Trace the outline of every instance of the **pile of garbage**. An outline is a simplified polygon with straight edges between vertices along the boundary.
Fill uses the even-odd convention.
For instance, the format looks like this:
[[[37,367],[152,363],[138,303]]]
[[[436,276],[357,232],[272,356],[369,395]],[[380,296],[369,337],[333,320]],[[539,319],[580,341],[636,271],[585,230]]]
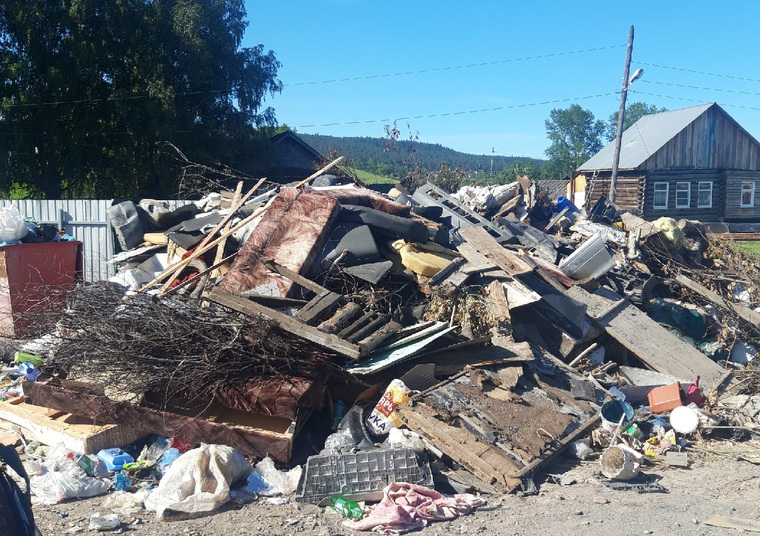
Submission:
[[[560,454],[599,461],[602,477],[619,487],[662,492],[640,478],[646,459],[667,458],[670,465],[689,465],[690,448],[697,439],[748,438],[758,433],[760,406],[754,362],[760,342],[759,290],[743,269],[742,256],[696,222],[663,219],[650,223],[601,199],[588,213],[564,198],[548,199],[525,177],[510,185],[464,189],[451,196],[429,182],[412,193],[394,189],[387,196],[353,184],[316,186],[312,177],[296,185],[278,186],[260,181],[246,192],[220,192],[172,211],[158,201],[122,202],[111,209],[112,224],[123,250],[110,261],[120,269],[110,281],[81,285],[73,294],[53,333],[18,345],[15,366],[0,380],[1,394],[18,412],[32,406],[57,409],[109,428],[92,452],[76,452],[61,445],[25,449],[33,494],[45,503],[109,493],[111,511],[90,523],[119,525],[118,515],[143,506],[158,513],[212,511],[228,500],[298,501],[336,508],[354,529],[399,533],[467,513],[493,494],[535,492],[534,475]]]

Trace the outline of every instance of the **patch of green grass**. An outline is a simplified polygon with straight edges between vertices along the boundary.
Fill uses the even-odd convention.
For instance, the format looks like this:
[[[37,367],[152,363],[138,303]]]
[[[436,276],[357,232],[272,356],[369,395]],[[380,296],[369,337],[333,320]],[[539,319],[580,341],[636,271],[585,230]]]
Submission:
[[[397,184],[399,181],[391,177],[387,177],[368,172],[363,170],[355,169],[354,171],[356,172],[357,178],[365,184]]]
[[[760,241],[744,241],[740,242],[735,242],[735,247],[757,258],[760,258]]]

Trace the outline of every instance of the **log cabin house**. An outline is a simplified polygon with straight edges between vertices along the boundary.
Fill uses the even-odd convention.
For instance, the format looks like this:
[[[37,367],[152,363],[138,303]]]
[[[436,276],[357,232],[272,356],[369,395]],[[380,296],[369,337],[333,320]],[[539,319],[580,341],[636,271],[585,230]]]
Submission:
[[[621,209],[637,213],[649,221],[665,216],[711,222],[723,222],[735,224],[760,223],[760,143],[716,103],[712,103],[643,116],[622,134],[615,204]],[[579,167],[569,187],[569,196],[577,206],[593,207],[602,195],[609,197],[614,147],[613,141]]]

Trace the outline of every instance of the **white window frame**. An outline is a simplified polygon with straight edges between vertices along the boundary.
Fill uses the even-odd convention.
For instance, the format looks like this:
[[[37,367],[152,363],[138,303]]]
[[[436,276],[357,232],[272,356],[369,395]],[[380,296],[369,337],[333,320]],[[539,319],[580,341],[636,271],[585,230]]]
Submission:
[[[654,182],[653,187],[653,209],[659,210],[668,208],[669,184],[668,182]],[[663,190],[658,190],[658,186],[661,186],[664,185],[665,202],[664,205],[657,205],[657,196],[658,192]]]
[[[740,208],[750,208],[755,206],[755,181],[746,181],[741,183],[740,200]],[[750,194],[750,203],[744,203],[745,186],[749,186],[748,190]]]
[[[683,181],[681,182],[677,182],[676,185],[675,206],[677,209],[690,208],[690,189],[691,183],[689,182]],[[686,199],[686,204],[679,203],[679,193],[681,194],[685,191],[681,188],[685,185]]]
[[[698,187],[697,208],[712,208],[713,194],[713,181],[698,181]],[[705,204],[700,203],[701,194],[704,192],[709,192],[709,203]],[[704,187],[707,186],[707,188]]]

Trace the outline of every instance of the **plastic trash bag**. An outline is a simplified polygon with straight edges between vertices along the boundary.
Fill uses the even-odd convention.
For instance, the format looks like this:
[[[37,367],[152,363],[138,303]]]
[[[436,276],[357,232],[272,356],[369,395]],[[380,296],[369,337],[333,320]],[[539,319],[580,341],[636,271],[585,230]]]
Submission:
[[[301,476],[302,466],[297,466],[286,472],[276,469],[274,462],[270,457],[267,457],[256,464],[254,472],[262,477],[262,479],[276,490],[277,493],[261,493],[265,495],[274,495],[278,493],[284,495],[290,495],[296,491]]]
[[[12,242],[19,241],[27,235],[28,230],[24,219],[16,208],[12,206],[0,207],[0,241],[5,242]]]
[[[89,477],[80,469],[65,472],[55,471],[32,477],[30,481],[30,487],[32,492],[42,504],[52,505],[64,500],[74,498],[86,498],[106,494],[111,484],[110,480]]]
[[[126,491],[115,491],[107,496],[101,503],[101,507],[117,514],[121,514],[127,516],[135,514],[143,510],[143,502],[145,497],[148,492],[144,491],[139,491],[135,493],[131,493]]]
[[[90,517],[89,529],[100,531],[110,531],[119,527],[121,523],[117,514],[102,514],[97,512]]]
[[[189,450],[173,462],[155,490],[150,493],[145,500],[146,508],[157,512],[158,519],[162,518],[167,509],[187,513],[206,512],[214,510],[229,500],[231,485],[249,475],[252,469],[250,464],[241,453],[228,446],[203,444],[198,448]]]

